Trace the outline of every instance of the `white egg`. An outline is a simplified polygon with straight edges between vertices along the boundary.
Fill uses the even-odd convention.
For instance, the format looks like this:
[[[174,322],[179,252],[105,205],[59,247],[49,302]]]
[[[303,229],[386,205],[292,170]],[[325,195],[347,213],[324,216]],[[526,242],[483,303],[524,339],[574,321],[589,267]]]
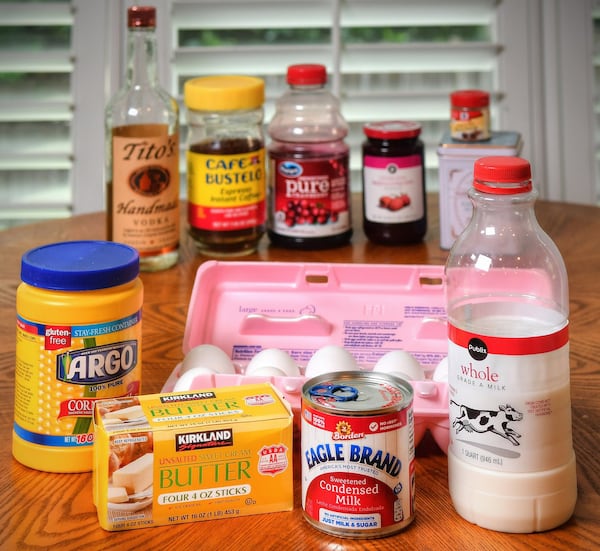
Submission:
[[[190,369],[181,375],[177,380],[173,389],[174,392],[200,389],[197,382],[196,384],[196,379],[201,376],[203,380],[202,386],[213,386],[213,378],[216,373],[214,370],[203,367],[196,367]],[[210,376],[210,382],[207,382],[207,376]]]
[[[256,370],[266,367],[272,367],[278,369],[283,375],[290,376],[299,376],[300,372],[299,367],[289,354],[283,350],[272,348],[262,350],[253,357],[246,367],[246,375],[251,375],[256,374]]]
[[[287,376],[285,372],[277,367],[273,366],[263,365],[265,366],[258,366],[250,373],[246,372],[246,375],[255,376],[276,376],[283,377]]]
[[[432,379],[437,382],[448,382],[448,357],[444,357],[438,364],[433,372]]]
[[[220,348],[211,344],[202,344],[191,349],[186,355],[181,365],[180,375],[193,368],[202,367],[207,368],[217,373],[228,374],[233,374],[236,372],[233,363],[228,355]]]
[[[306,377],[313,377],[320,374],[342,371],[347,371],[360,370],[358,365],[352,354],[342,347],[334,345],[328,345],[317,350],[310,359],[306,367],[305,373]]]
[[[395,350],[387,353],[380,358],[374,366],[373,371],[392,374],[410,380],[425,380],[425,372],[417,360],[408,352],[401,350]]]

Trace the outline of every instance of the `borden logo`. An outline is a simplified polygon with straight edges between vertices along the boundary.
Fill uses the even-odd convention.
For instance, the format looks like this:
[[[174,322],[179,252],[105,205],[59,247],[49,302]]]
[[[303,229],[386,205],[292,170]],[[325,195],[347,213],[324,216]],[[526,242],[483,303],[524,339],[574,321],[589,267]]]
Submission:
[[[191,451],[201,449],[229,446],[233,445],[233,434],[232,429],[218,429],[220,430],[202,431],[188,433],[176,434],[175,439],[175,443],[176,451]]]
[[[336,424],[336,430],[332,434],[332,439],[337,441],[338,440],[352,440],[361,439],[365,437],[365,433],[357,433],[353,432],[351,425],[346,421],[341,421]]]
[[[488,353],[486,344],[482,340],[478,338],[471,338],[468,344],[468,351],[470,356],[475,360],[479,361],[483,360],[487,357]]]

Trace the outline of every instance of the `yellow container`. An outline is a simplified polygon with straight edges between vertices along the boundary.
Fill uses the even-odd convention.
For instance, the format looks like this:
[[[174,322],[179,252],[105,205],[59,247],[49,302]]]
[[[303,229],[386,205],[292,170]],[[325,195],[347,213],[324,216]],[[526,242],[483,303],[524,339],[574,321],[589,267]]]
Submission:
[[[270,383],[262,383],[195,391],[150,395],[97,402],[94,420],[96,435],[94,447],[94,501],[102,528],[113,531],[291,510],[293,506],[292,438],[293,428],[291,408]]]
[[[102,241],[75,241],[52,244],[29,251],[22,257],[21,272],[22,281],[17,291],[17,320],[13,456],[24,465],[39,470],[53,472],[82,472],[92,470],[93,427],[92,419],[95,400],[103,398],[140,394],[141,387],[141,356],[143,287],[139,277],[139,255],[135,249],[122,244]]]

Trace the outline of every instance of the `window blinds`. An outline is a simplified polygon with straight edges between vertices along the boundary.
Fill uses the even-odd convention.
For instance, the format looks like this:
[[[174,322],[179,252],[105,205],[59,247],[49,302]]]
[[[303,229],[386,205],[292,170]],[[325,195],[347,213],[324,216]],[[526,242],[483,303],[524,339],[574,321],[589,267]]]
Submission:
[[[72,166],[71,149],[71,131],[72,105],[70,76],[73,68],[70,45],[70,38],[73,16],[69,2],[38,3],[0,3],[0,47],[2,51],[0,58],[0,229],[15,223],[68,215],[71,207],[70,172]]]

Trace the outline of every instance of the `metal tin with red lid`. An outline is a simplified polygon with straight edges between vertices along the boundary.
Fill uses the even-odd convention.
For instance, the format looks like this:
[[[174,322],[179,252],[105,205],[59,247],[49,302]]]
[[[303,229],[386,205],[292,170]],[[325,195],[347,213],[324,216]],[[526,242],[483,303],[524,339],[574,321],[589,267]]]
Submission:
[[[337,536],[353,538],[376,538],[391,535],[405,528],[414,519],[415,469],[413,403],[413,390],[409,383],[390,374],[358,371],[346,371],[320,375],[309,380],[303,385],[301,419],[302,503],[305,519],[317,529]]]
[[[490,114],[489,110],[490,96],[488,92],[481,90],[470,89],[468,90],[459,90],[450,94],[450,101],[451,105],[450,114],[450,133],[452,139],[467,142],[474,142],[490,139]]]

